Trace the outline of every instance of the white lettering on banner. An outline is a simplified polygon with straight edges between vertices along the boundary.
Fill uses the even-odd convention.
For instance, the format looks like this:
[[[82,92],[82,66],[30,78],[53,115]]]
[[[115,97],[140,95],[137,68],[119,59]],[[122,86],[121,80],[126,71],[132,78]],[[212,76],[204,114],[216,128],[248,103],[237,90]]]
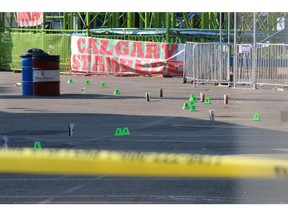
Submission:
[[[43,22],[43,13],[41,12],[17,12],[17,22],[18,26],[23,27],[27,27],[41,25]]]
[[[160,74],[182,76],[183,72],[184,50],[184,44],[174,44],[153,42],[133,41],[129,41],[88,37],[75,36],[71,36],[71,65],[72,71],[77,71],[103,73],[109,73],[120,74],[118,73],[147,75]]]
[[[60,81],[60,71],[58,70],[33,70],[33,82],[55,82]]]

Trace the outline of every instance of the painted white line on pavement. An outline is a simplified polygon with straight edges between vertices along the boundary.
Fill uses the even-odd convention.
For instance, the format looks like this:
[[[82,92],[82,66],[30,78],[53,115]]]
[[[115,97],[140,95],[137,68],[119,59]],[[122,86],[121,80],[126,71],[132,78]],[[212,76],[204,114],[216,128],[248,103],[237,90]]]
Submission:
[[[87,184],[83,184],[81,185],[80,185],[76,187],[70,189],[64,192],[63,193],[63,194],[67,194],[77,190],[85,186]]]
[[[61,193],[62,194],[68,194],[79,189],[84,187],[86,184],[87,183],[80,185],[79,185],[76,187],[70,189]],[[43,201],[39,202],[39,204],[45,204],[50,202],[54,199],[58,197],[66,197],[64,196],[52,196],[47,199]],[[103,178],[104,177],[106,176],[100,176],[95,179],[93,180],[99,180]]]

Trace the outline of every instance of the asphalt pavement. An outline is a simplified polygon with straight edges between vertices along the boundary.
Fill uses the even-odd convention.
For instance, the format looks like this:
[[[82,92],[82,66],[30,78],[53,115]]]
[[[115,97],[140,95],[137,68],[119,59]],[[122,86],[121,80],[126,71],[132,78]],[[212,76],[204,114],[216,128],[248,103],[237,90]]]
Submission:
[[[285,118],[288,105],[286,88],[274,86],[259,86],[257,90],[244,86],[235,88],[226,86],[202,85],[194,86],[189,83],[182,84],[182,78],[93,76],[79,76],[61,75],[60,96],[22,96],[20,73],[0,72],[0,137],[7,135],[9,139],[8,148],[33,147],[34,141],[40,141],[43,148],[100,150],[179,153],[222,155],[251,155],[279,159],[288,159],[287,129],[288,123]],[[232,179],[178,178],[98,176],[81,176],[10,174],[2,173],[0,177],[0,203],[73,203],[169,203],[212,204],[265,203],[273,204],[288,203],[287,179]],[[188,101],[192,94],[198,96],[197,111],[183,110],[183,104]],[[130,136],[114,137],[115,129],[129,127]],[[212,101],[210,105],[200,102],[200,92]],[[73,136],[69,136],[68,124],[73,122],[75,126]],[[215,121],[210,121],[209,112],[213,108],[215,112]],[[261,121],[253,121],[254,114],[259,114]],[[147,101],[145,97],[146,92],[151,93],[151,100]],[[229,96],[228,104],[224,104],[224,94]],[[120,95],[114,95],[115,88],[119,90]],[[106,87],[101,89],[101,82],[105,82]],[[72,85],[67,83],[68,79],[73,79]],[[161,88],[164,96],[159,97]],[[90,85],[85,84],[86,80],[90,80]]]

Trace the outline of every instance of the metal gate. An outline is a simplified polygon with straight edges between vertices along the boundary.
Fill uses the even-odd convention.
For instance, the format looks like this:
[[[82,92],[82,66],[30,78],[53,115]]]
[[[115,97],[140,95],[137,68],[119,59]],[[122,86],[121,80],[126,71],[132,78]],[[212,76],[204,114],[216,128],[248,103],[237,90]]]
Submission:
[[[251,44],[237,44],[237,51],[236,62],[235,81],[236,85],[239,84],[253,84],[253,74],[255,78],[255,84],[264,85],[288,85],[288,44],[275,44],[263,43],[261,44],[257,44],[256,48],[255,65],[255,71],[252,70],[253,54],[253,48]]]
[[[229,44],[219,43],[198,43],[186,42],[185,47],[185,56],[183,74],[183,80],[185,83],[188,79],[192,79],[192,82],[199,83],[230,83],[230,48]]]

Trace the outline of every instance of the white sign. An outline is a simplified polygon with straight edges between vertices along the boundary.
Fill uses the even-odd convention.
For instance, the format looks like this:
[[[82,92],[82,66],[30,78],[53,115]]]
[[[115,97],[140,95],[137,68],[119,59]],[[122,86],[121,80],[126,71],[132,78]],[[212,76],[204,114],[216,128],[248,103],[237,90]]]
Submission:
[[[250,53],[252,47],[250,46],[252,45],[240,45],[239,47],[239,51],[240,55],[242,53]]]
[[[58,70],[33,70],[33,82],[55,82],[60,81],[60,71]]]

